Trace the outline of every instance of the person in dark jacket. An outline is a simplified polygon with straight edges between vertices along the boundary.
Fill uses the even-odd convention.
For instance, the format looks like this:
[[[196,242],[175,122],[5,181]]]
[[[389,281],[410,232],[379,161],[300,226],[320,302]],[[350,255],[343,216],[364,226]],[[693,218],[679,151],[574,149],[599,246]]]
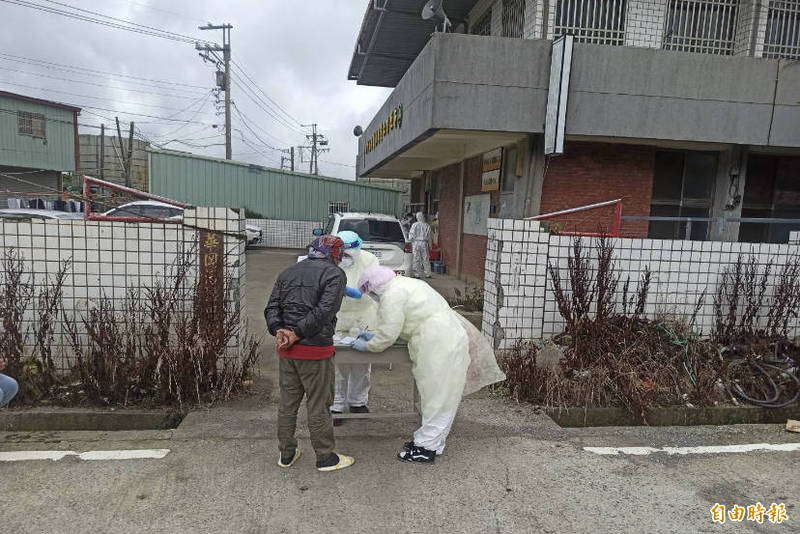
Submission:
[[[311,440],[316,454],[316,466],[319,471],[332,471],[348,467],[354,463],[354,458],[333,452],[335,444],[332,417],[328,408],[333,403],[335,374],[333,336],[335,331],[336,319],[346,288],[346,274],[339,268],[344,244],[340,238],[328,235],[315,239],[309,246],[307,259],[293,265],[281,273],[276,282],[265,310],[265,316],[269,331],[275,338],[279,359],[280,400],[278,418],[278,437],[280,452],[279,467],[290,468],[301,455],[295,438],[297,413],[305,394]]]

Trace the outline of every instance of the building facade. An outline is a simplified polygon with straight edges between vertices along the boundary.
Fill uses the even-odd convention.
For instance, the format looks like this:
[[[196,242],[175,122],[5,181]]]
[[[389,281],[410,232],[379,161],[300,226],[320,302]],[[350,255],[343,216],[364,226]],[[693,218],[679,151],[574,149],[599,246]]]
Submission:
[[[413,179],[412,202],[423,202],[429,214],[438,215],[439,240],[449,272],[477,278],[483,277],[487,242],[486,219],[528,217],[621,198],[622,204],[621,236],[678,239],[769,242],[786,242],[790,231],[800,226],[800,0],[446,0],[443,5],[452,25],[448,34],[435,31],[435,23],[410,15],[420,2],[392,0],[368,3],[348,76],[361,84],[395,87],[358,142],[357,175]],[[608,231],[613,222],[613,210],[602,208],[563,217],[553,229],[586,232]],[[571,35],[572,53],[554,53],[553,40]],[[563,135],[563,149],[550,147],[550,135]]]
[[[6,176],[0,175],[0,207],[17,206],[22,203],[34,202],[39,207],[51,206],[55,199],[59,199],[62,185],[62,173],[72,173],[77,171],[79,166],[78,119],[80,108],[64,104],[38,99],[0,90],[0,173]]]

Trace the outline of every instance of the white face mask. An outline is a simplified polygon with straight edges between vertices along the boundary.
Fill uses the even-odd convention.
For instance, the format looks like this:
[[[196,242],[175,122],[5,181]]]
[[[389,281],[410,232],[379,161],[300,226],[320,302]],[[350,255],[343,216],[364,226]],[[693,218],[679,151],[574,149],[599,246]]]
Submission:
[[[354,261],[354,259],[350,256],[346,254],[342,257],[340,264],[341,269],[342,268],[347,268],[353,265]]]

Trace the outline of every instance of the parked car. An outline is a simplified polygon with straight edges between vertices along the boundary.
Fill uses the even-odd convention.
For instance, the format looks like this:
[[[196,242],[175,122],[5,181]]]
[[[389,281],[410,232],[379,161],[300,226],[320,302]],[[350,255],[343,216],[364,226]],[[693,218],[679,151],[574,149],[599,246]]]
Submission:
[[[127,203],[107,211],[102,214],[106,216],[125,217],[142,217],[158,219],[172,219],[177,221],[182,220],[184,208],[155,200],[144,200]],[[262,239],[262,232],[261,228],[251,225],[246,225],[247,245],[251,246],[259,243]]]
[[[72,220],[84,218],[84,214],[79,212],[68,212],[51,210],[28,208],[11,208],[7,209],[0,209],[0,218],[28,219],[29,218],[52,219],[65,219]]]
[[[401,275],[410,272],[412,263],[411,246],[406,232],[397,218],[388,215],[367,213],[355,213],[349,212],[331,214],[325,228],[314,230],[314,235],[335,234],[344,231],[352,231],[358,234],[363,242],[362,249],[372,253],[378,258],[380,264],[391,268]]]

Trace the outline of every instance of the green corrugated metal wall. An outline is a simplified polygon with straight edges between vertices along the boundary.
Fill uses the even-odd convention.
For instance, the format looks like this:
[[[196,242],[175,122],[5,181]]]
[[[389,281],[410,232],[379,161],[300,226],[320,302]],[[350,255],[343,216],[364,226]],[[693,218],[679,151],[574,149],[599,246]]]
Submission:
[[[31,102],[0,96],[0,165],[62,171],[75,171],[75,152],[74,117],[71,111]],[[25,111],[44,114],[46,118],[46,139],[36,138],[18,133],[17,111]]]
[[[151,149],[149,153],[150,163],[150,191],[155,194],[195,205],[227,207],[244,207],[269,219],[321,221],[328,216],[328,202],[349,202],[350,210],[398,215],[400,208],[400,191],[343,180],[264,168],[241,163],[183,153]]]

